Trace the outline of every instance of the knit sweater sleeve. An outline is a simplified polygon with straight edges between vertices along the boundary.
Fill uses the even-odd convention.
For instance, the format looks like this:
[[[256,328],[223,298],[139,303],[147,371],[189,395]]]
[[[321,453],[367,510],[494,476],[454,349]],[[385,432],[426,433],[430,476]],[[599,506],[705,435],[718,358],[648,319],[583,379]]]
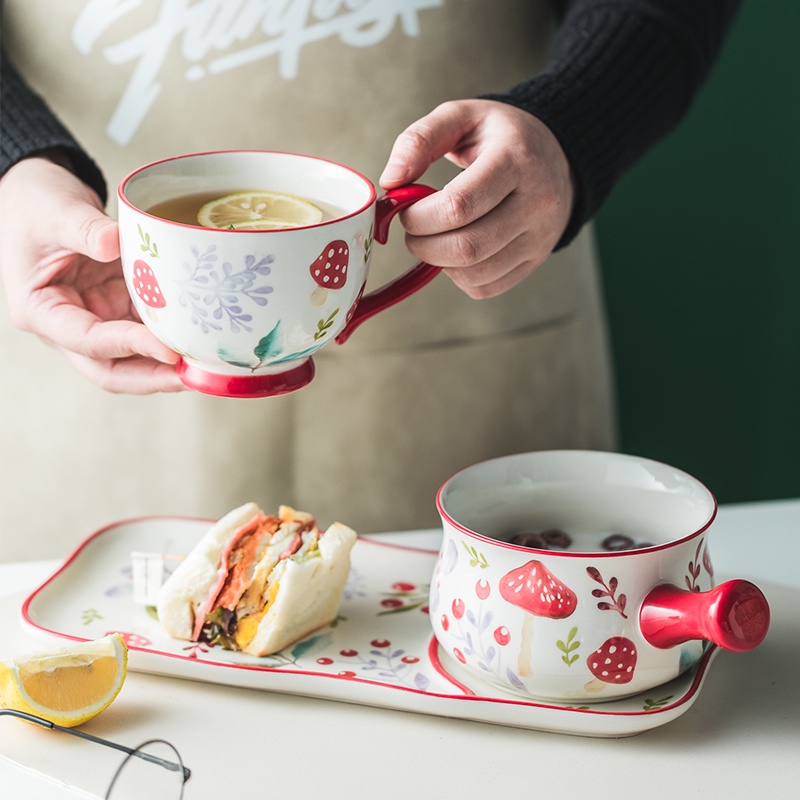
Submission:
[[[21,159],[48,150],[58,149],[68,157],[75,173],[81,180],[93,188],[105,203],[107,197],[106,184],[100,169],[48,107],[44,100],[28,86],[8,59],[4,51],[0,51],[0,176]]]
[[[595,215],[619,178],[682,119],[711,69],[740,4],[740,0],[570,0],[558,30],[547,68],[543,73],[510,89],[507,93],[486,96],[528,110],[544,122],[557,137],[573,169],[576,185],[574,212],[556,249],[569,243],[584,224]]]

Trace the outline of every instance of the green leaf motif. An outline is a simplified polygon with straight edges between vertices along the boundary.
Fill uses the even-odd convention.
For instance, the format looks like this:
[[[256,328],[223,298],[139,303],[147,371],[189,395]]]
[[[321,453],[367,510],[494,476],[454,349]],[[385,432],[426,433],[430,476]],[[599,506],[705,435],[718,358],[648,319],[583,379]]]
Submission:
[[[365,242],[365,247],[364,258],[365,264],[369,264],[372,249],[373,241],[373,229],[374,225],[371,225],[367,238]]]
[[[279,341],[279,333],[280,321],[278,321],[272,330],[263,337],[255,348],[254,353],[261,364],[268,359],[277,356],[283,351]]]
[[[657,700],[650,698],[646,698],[643,707],[643,711],[650,711],[657,710],[668,704],[670,700],[672,700],[673,695],[670,695]]]
[[[103,619],[103,617],[95,608],[91,608],[83,611],[81,615],[82,621],[84,625],[89,625],[94,621]]]
[[[388,609],[378,612],[375,616],[382,616],[395,614],[415,610],[424,605],[427,601],[427,599],[423,599],[423,600]]]
[[[227,364],[238,367],[252,370],[257,368],[258,364],[253,364],[252,360],[246,361],[242,360],[240,356],[231,353],[223,348],[219,348],[217,352],[218,357]]]
[[[325,336],[328,330],[333,324],[335,316],[337,315],[340,309],[337,307],[329,316],[326,320],[320,319],[318,322],[318,329],[314,334],[314,340],[316,341]]]
[[[485,570],[489,565],[485,556],[481,553],[473,546],[469,546],[466,542],[461,542],[470,557],[469,563],[471,567],[478,567]]]
[[[579,649],[581,642],[575,639],[578,632],[577,626],[573,626],[569,631],[566,642],[559,640],[556,641],[556,645],[559,651],[563,653],[561,659],[569,668],[578,660],[579,655],[576,651]]]
[[[290,654],[292,659],[296,661],[314,649],[320,646],[324,646],[330,643],[332,636],[328,633],[316,635],[297,643],[292,649]]]
[[[140,249],[144,252],[148,253],[152,258],[159,258],[158,248],[155,242],[152,242],[149,233],[144,232],[140,224],[137,224],[137,228],[141,241]]]

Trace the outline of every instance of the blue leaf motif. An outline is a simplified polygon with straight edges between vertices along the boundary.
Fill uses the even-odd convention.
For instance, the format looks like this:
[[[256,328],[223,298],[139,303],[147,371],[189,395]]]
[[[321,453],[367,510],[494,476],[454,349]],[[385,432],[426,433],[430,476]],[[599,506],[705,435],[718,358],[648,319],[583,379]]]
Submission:
[[[520,690],[525,690],[525,686],[521,680],[508,668],[506,673],[508,681]]]
[[[426,676],[421,673],[417,673],[414,678],[414,683],[417,688],[422,691],[427,691],[430,684],[430,680]]]
[[[217,353],[220,359],[233,366],[252,369],[257,365],[250,361],[243,360],[239,355],[231,353],[223,349],[219,349]]]
[[[442,559],[442,571],[444,575],[450,574],[457,564],[458,558],[458,550],[455,544],[452,540],[448,540]]]
[[[255,355],[262,363],[269,358],[280,355],[282,348],[279,341],[279,334],[280,320],[269,333],[263,336],[254,350]]]
[[[302,641],[296,644],[291,651],[291,656],[295,661],[310,651],[321,645],[326,645],[330,642],[332,638],[330,634],[321,634]]]
[[[189,247],[194,259],[194,264],[183,263],[186,279],[176,281],[181,288],[179,299],[180,305],[190,307],[195,316],[199,312],[198,305],[219,309],[222,315],[215,313],[214,318],[220,320],[228,318],[230,322],[229,329],[234,332],[252,331],[248,324],[253,316],[244,314],[243,309],[249,301],[262,308],[267,304],[266,296],[273,291],[273,287],[255,286],[261,275],[267,275],[271,272],[267,265],[275,261],[273,256],[260,257],[251,254],[243,257],[243,266],[220,259],[212,245],[203,252],[196,246]],[[193,323],[200,325],[202,332],[209,331],[193,316]],[[211,328],[223,330],[212,323]]]

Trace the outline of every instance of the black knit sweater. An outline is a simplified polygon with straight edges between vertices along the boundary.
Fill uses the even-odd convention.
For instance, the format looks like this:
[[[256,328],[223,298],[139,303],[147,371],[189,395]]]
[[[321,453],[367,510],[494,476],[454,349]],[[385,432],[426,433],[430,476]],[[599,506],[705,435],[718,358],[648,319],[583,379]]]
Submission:
[[[515,105],[536,115],[555,133],[571,164],[578,187],[573,214],[558,247],[564,247],[596,213],[618,179],[659,139],[671,130],[684,115],[711,69],[742,0],[561,0],[562,16],[546,71],[504,93],[486,97]],[[43,150],[57,148],[68,153],[77,175],[106,199],[107,191],[101,171],[41,99],[29,89],[3,53],[0,63],[0,175],[20,159]]]

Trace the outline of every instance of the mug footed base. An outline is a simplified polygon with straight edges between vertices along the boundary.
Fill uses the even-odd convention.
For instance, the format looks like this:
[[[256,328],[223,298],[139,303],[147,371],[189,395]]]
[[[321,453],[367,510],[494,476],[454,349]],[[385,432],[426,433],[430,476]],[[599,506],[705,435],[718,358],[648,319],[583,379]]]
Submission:
[[[313,360],[309,358],[299,364],[283,372],[270,374],[228,374],[213,372],[182,359],[178,362],[177,371],[180,380],[189,388],[204,394],[230,398],[263,398],[283,395],[297,390],[307,385],[314,378],[315,370]]]

